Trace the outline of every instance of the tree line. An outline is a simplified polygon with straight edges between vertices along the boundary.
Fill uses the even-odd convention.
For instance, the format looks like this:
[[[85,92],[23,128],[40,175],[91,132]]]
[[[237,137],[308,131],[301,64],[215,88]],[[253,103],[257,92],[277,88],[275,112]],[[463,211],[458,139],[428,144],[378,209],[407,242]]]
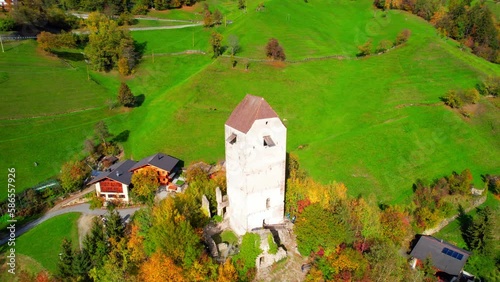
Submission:
[[[435,26],[441,34],[448,36],[459,41],[465,46],[471,49],[473,53],[490,61],[496,63],[500,63],[500,52],[499,29],[493,14],[484,1],[476,1],[473,5],[471,0],[453,0],[449,1],[439,0],[374,0],[374,5],[379,8],[384,9],[399,9],[408,11],[421,17],[427,20]]]

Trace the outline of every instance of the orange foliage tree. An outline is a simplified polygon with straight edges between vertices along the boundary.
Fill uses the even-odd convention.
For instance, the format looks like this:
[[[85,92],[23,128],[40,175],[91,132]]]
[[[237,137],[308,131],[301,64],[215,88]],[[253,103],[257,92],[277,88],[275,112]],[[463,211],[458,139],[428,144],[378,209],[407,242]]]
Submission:
[[[220,265],[218,269],[218,277],[217,282],[228,282],[237,281],[238,279],[237,271],[236,270],[230,259],[227,259],[225,263]]]
[[[171,259],[158,250],[146,261],[140,266],[139,273],[139,277],[140,281],[149,282],[165,281],[168,282],[179,282],[186,281],[182,273],[182,269],[175,264],[172,259]]]

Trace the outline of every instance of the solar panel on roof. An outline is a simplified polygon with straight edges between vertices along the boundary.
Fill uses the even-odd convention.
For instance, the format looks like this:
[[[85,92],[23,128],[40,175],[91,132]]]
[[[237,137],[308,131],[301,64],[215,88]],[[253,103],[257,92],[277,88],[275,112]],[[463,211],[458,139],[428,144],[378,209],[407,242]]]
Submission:
[[[463,254],[461,254],[452,250],[451,250],[447,248],[443,248],[442,253],[443,253],[456,259],[461,260],[462,260],[463,256]]]

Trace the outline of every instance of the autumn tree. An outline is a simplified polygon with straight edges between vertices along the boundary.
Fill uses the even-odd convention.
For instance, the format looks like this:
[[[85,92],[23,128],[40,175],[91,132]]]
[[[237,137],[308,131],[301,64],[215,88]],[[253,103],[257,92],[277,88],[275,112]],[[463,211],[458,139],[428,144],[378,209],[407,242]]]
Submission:
[[[227,259],[224,263],[219,265],[218,269],[218,273],[217,282],[229,282],[238,281],[238,275],[236,270],[231,260],[232,259]]]
[[[214,53],[213,57],[216,58],[222,54],[222,43],[223,37],[221,34],[214,31],[213,31],[210,38],[210,43],[212,47],[213,53]]]
[[[372,45],[372,41],[373,40],[369,39],[362,45],[358,46],[359,53],[358,51],[357,56],[360,57],[367,56],[371,54]]]
[[[208,9],[208,3],[203,12],[203,23],[204,27],[211,27],[214,23],[212,12]]]
[[[275,60],[285,61],[286,60],[286,56],[284,50],[280,44],[279,44],[278,40],[274,38],[270,38],[266,46],[266,56]]]
[[[408,41],[409,38],[411,34],[411,31],[408,29],[404,29],[398,34],[394,43],[395,46],[400,45]]]
[[[83,161],[78,161],[74,160],[66,163],[62,166],[61,172],[59,177],[61,181],[61,185],[67,193],[75,191],[82,187],[87,176],[89,175],[90,169]]]
[[[136,263],[140,263],[146,259],[146,254],[144,251],[144,237],[141,233],[140,231],[140,227],[136,224],[135,223],[131,225],[130,231],[130,235],[128,236],[127,247],[131,260]]]
[[[127,84],[122,82],[119,89],[118,94],[118,101],[124,106],[129,107],[133,107],[135,103],[135,98]]]
[[[166,281],[167,282],[181,282],[185,280],[182,274],[182,269],[175,264],[172,259],[163,254],[161,251],[157,251],[145,262],[140,266],[139,273],[139,277],[141,281],[148,282]]]
[[[411,232],[411,227],[409,217],[409,215],[405,212],[396,207],[388,207],[382,211],[380,220],[382,229],[382,235],[386,238],[390,239],[394,243],[398,245],[402,245],[403,240],[408,237]]]
[[[184,196],[180,195],[175,198],[168,198],[160,202],[158,206],[153,207],[152,212],[152,226],[149,232],[149,241],[153,250],[159,249],[165,253],[168,253],[170,258],[172,258],[177,265],[181,265],[185,268],[191,267],[201,253],[202,249],[200,239],[192,225],[202,213],[199,205],[195,207],[185,200]]]
[[[113,135],[109,132],[109,130],[105,122],[101,120],[94,125],[94,133],[98,140],[99,140],[106,148],[108,144],[107,139]]]
[[[134,199],[140,202],[148,203],[152,203],[155,195],[155,193],[158,188],[160,184],[158,178],[156,170],[147,166],[146,168],[140,170],[136,172],[132,175],[131,183],[133,184],[133,189],[131,190],[131,194]]]
[[[116,67],[120,58],[125,58],[122,63],[126,61],[129,66],[125,69],[122,64],[122,71],[125,75],[132,69],[135,64],[135,54],[133,40],[127,30],[119,28],[117,22],[106,17],[98,13],[90,13],[87,23],[90,32],[89,35],[89,41],[85,49],[85,54],[93,68],[98,71],[110,70]]]
[[[38,46],[42,49],[46,51],[50,51],[52,49],[61,48],[65,47],[66,48],[72,48],[76,46],[76,42],[75,38],[72,33],[61,32],[60,34],[55,34],[48,32],[43,31],[37,35],[37,40]]]
[[[213,20],[213,24],[218,25],[222,24],[223,16],[219,9],[216,9],[213,14],[212,18]]]

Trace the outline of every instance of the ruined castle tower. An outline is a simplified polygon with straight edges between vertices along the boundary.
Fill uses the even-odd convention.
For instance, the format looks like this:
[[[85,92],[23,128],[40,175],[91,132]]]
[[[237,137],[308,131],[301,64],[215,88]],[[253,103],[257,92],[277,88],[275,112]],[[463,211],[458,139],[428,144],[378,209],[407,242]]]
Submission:
[[[227,214],[231,228],[240,235],[255,228],[261,227],[265,224],[277,224],[283,222],[284,212],[285,177],[286,149],[286,128],[276,113],[262,97],[247,95],[234,110],[225,124],[225,145],[228,205]]]

